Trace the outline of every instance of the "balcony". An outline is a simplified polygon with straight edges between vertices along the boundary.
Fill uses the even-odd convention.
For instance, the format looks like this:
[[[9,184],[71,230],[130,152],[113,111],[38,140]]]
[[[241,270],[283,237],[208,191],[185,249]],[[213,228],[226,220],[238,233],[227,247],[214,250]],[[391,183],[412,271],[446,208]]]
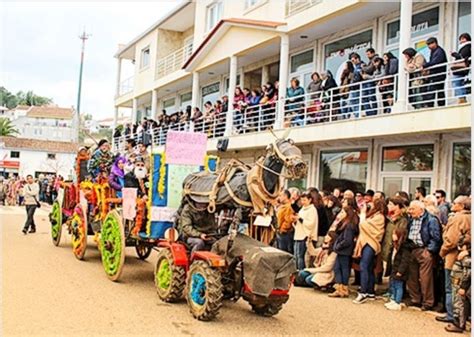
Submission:
[[[157,60],[155,79],[158,79],[163,77],[180,69],[191,55],[193,50],[193,45],[194,44],[190,43],[161,59]]]
[[[285,9],[285,13],[286,17],[288,17],[305,10],[321,2],[321,0],[287,0],[286,3]]]
[[[133,76],[124,80],[120,83],[118,96],[120,96],[124,95],[133,91],[134,78]]]

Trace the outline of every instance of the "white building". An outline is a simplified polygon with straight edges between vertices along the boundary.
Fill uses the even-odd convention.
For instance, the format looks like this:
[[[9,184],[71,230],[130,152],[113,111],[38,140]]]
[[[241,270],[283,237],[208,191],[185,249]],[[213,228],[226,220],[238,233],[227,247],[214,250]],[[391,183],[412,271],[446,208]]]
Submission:
[[[61,175],[67,179],[71,179],[74,172],[74,166],[76,153],[78,149],[78,144],[70,142],[49,141],[41,140],[12,137],[0,137],[0,175],[11,175],[15,174],[23,177],[29,174],[37,176],[41,173],[48,173]]]

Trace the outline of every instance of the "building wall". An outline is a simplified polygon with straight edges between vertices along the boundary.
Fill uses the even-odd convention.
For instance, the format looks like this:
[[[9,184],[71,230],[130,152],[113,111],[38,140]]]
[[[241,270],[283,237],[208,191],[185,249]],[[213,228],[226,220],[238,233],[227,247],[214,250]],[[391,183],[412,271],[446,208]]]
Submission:
[[[181,32],[169,30],[160,29],[158,35],[158,42],[157,59],[159,60],[169,55],[183,46],[183,33]]]
[[[65,141],[72,141],[75,139],[76,131],[72,128],[72,120],[45,118],[38,118],[20,117],[12,121],[13,124],[19,132],[18,137],[44,140]]]
[[[135,54],[135,65],[134,88],[133,92],[135,96],[139,96],[146,92],[150,90],[153,85],[155,73],[158,37],[158,30],[154,30],[154,31],[145,36],[144,38],[137,42]],[[141,60],[141,54],[142,50],[149,46],[150,50],[150,59],[148,67],[140,68]]]

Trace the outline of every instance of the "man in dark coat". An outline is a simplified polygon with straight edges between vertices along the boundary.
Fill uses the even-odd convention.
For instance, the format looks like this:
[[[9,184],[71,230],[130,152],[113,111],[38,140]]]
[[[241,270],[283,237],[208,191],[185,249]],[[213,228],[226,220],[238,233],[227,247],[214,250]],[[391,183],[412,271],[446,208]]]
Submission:
[[[428,101],[424,104],[428,107],[434,107],[435,99],[437,95],[437,102],[438,106],[445,106],[446,101],[445,98],[445,82],[447,75],[447,58],[446,53],[443,48],[440,47],[436,38],[431,37],[426,41],[430,52],[430,60],[423,65],[424,72],[427,76],[427,83],[430,83],[425,100]]]

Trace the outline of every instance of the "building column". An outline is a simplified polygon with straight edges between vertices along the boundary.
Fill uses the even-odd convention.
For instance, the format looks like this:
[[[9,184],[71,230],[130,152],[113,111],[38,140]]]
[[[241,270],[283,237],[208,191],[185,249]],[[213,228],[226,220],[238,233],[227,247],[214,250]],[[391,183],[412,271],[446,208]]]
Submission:
[[[407,110],[408,82],[408,78],[407,74],[404,69],[405,63],[405,59],[401,52],[405,49],[411,46],[411,37],[412,15],[412,0],[401,0],[400,11],[400,38],[399,47],[400,53],[398,69],[399,69],[398,75],[397,90],[397,100],[394,106],[394,112],[403,112]]]
[[[289,38],[288,34],[281,34],[280,55],[279,81],[278,100],[278,108],[276,114],[275,125],[275,129],[280,129],[283,127],[284,115],[284,105],[286,94],[286,89],[288,80],[289,64]]]
[[[131,123],[133,124],[137,123],[137,118],[138,102],[137,98],[133,98],[132,108]]]
[[[119,107],[117,106],[116,105],[114,113],[113,127],[113,131],[114,133],[117,126],[118,115]]]
[[[261,86],[265,85],[269,80],[269,73],[270,69],[269,65],[264,65],[262,68],[262,73]]]
[[[152,90],[151,113],[151,117],[154,121],[156,119],[157,115],[157,90],[155,89]]]
[[[228,99],[228,110],[226,114],[226,123],[224,136],[229,136],[232,134],[233,122],[233,114],[234,116],[233,103],[234,99],[235,89],[237,85],[237,56],[233,55],[230,58],[229,84]]]
[[[191,104],[192,110],[191,117],[192,117],[194,110],[195,107],[199,107],[200,95],[199,72],[195,71],[192,74],[192,95]],[[194,132],[194,124],[191,120],[190,127],[190,132]]]
[[[120,94],[121,76],[122,59],[120,57],[118,58],[117,59],[117,71],[116,88],[116,96],[118,97]]]

